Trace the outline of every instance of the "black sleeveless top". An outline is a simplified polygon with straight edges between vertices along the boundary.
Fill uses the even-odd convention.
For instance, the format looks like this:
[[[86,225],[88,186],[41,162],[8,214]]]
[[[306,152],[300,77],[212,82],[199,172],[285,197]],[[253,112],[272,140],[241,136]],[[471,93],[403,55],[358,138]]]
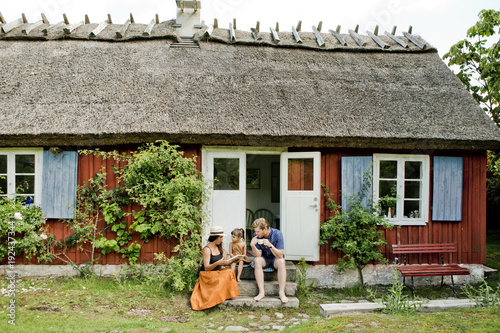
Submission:
[[[210,251],[211,252],[210,256],[210,260],[209,264],[212,264],[216,262],[221,259],[222,259],[223,255],[223,253],[218,254],[220,255],[215,255],[215,257],[212,253],[212,250],[207,246],[206,246]],[[201,267],[200,271],[201,270],[202,271],[206,270],[204,269],[204,265],[202,262]],[[219,270],[220,268],[220,266],[216,266],[213,270]]]

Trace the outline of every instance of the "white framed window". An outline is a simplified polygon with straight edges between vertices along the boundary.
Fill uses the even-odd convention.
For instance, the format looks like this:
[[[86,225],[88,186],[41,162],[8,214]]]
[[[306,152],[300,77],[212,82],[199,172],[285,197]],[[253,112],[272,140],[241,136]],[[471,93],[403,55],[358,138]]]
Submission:
[[[0,196],[20,196],[25,197],[27,203],[41,204],[41,199],[42,169],[43,149],[29,148],[19,148],[13,149],[7,148],[5,149],[0,149]]]
[[[430,179],[429,160],[429,155],[409,155],[387,154],[373,154],[373,197],[375,203],[379,203],[381,208],[380,214],[386,217],[392,223],[396,225],[424,225],[428,222],[429,200],[429,183]]]

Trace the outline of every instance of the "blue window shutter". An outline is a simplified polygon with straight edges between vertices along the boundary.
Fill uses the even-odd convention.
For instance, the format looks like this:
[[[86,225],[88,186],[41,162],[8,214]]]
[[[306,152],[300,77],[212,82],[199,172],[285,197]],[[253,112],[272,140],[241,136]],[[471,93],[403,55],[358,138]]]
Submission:
[[[63,151],[55,156],[50,151],[45,150],[43,154],[42,209],[47,218],[72,218],[74,215],[74,210],[76,206],[77,176],[78,160],[78,153],[75,151]]]
[[[463,181],[463,157],[451,157],[435,156],[433,164],[433,200],[432,221],[462,221],[462,203]]]
[[[363,177],[366,172],[372,173],[372,156],[355,156],[353,157],[342,157],[341,164],[341,182],[342,204],[342,209],[347,210],[349,209],[349,201],[346,199],[353,195],[361,192],[363,184]],[[363,201],[364,206],[368,206],[372,197],[372,187],[370,183],[369,192]]]

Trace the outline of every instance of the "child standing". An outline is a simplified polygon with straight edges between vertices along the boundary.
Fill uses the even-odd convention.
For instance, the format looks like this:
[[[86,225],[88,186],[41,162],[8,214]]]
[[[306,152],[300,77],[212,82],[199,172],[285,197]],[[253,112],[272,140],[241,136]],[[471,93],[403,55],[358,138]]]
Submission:
[[[237,255],[246,255],[246,245],[244,241],[244,230],[241,228],[236,228],[231,233],[231,237],[232,241],[229,247],[229,252],[230,258]],[[241,282],[240,278],[242,273],[244,262],[249,262],[250,260],[245,256],[245,257],[236,261],[231,264],[231,269],[235,270],[237,263],[238,265],[237,278],[237,282]]]

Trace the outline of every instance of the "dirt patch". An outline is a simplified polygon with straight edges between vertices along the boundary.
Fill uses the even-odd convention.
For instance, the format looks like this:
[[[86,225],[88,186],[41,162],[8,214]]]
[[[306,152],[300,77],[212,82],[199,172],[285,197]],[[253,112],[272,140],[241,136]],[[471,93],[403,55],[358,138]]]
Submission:
[[[30,310],[47,311],[59,312],[61,310],[56,306],[38,306],[36,307],[32,307],[28,309]]]
[[[153,310],[141,309],[133,309],[129,311],[126,313],[130,315],[141,316],[150,316],[153,312]]]
[[[163,322],[180,323],[186,323],[188,320],[185,316],[181,315],[169,315],[165,316],[158,319]]]

